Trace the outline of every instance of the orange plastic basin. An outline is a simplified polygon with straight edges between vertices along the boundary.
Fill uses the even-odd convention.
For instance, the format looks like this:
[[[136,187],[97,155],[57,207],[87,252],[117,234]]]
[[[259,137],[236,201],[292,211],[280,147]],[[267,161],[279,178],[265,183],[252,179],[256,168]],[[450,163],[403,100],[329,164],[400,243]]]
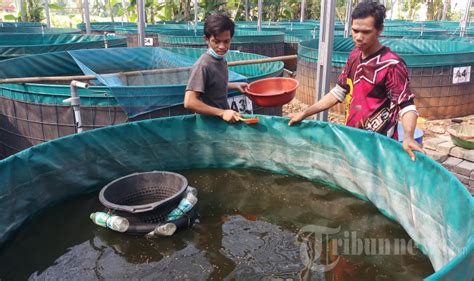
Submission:
[[[294,97],[296,93],[296,90],[299,85],[298,81],[294,79],[285,77],[275,77],[263,79],[250,83],[247,89],[246,93],[249,98],[255,103],[260,106],[264,107],[268,107],[281,106],[290,102]]]

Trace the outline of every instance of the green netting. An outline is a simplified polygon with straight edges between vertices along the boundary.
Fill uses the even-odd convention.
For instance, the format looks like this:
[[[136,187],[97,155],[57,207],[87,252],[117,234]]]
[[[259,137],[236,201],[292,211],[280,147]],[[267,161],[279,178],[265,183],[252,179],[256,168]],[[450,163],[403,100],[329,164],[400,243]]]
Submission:
[[[262,25],[261,30],[264,31],[283,32],[285,32],[286,28],[283,26],[263,26]],[[236,30],[247,31],[257,31],[258,29],[256,25],[255,26],[251,25],[237,25],[236,28]]]
[[[468,29],[467,28],[464,32],[464,36],[473,37],[474,35],[474,29],[472,28]],[[462,30],[458,29],[455,31],[449,32],[446,34],[453,36],[460,36],[461,31]]]
[[[160,48],[153,48],[147,53],[148,64],[147,68],[139,68],[140,72],[126,75],[122,72],[118,73],[109,73],[110,69],[104,70],[104,66],[93,61],[91,53],[82,51],[70,52],[76,63],[81,69],[85,75],[94,75],[101,83],[109,88],[110,92],[130,118],[149,112],[178,105],[183,103],[183,96],[189,76],[189,72],[196,59]],[[242,82],[247,81],[247,77],[230,70],[228,78],[229,82]],[[144,72],[144,70],[152,70],[156,72]],[[100,56],[100,53],[92,56]],[[115,68],[112,72],[116,72]]]
[[[69,28],[54,28],[32,27],[0,27],[0,33],[30,33],[51,34],[79,34],[81,30]]]
[[[106,41],[109,48],[122,47],[126,46],[126,38],[118,36],[90,35],[58,34],[0,34],[0,59],[6,59],[13,58],[25,55],[36,54],[58,51],[97,48],[104,48]]]
[[[194,31],[194,26],[189,24],[182,25],[176,24],[168,24],[164,25],[148,25],[145,29],[145,33],[148,34],[157,34],[165,32],[173,31],[190,30]],[[138,32],[137,28],[135,27],[115,27],[115,30],[117,34],[137,34]],[[203,32],[203,27],[199,25],[196,29],[201,32]]]
[[[94,31],[109,31],[113,32],[114,31],[116,27],[137,27],[136,23],[122,22],[94,22],[92,23],[91,24],[91,30]],[[82,31],[86,31],[86,27],[85,23],[81,23],[77,25],[77,28],[81,30]]]
[[[427,40],[438,40],[447,41],[464,42],[473,43],[474,39],[469,37],[450,36],[448,35],[426,35],[418,36],[408,35],[403,37],[403,39],[408,39]]]
[[[280,23],[283,27],[284,26],[289,30],[296,29],[294,30],[306,29],[310,29],[319,28],[319,23],[303,22],[304,23],[298,22],[282,22]]]
[[[315,29],[311,30],[305,30],[289,31],[285,31],[285,43],[298,43],[302,41],[305,41],[319,38],[319,30]]]
[[[0,46],[25,46],[48,45],[54,45],[67,44],[89,42],[99,41],[103,41],[106,37],[102,35],[86,35],[54,34],[0,34]],[[115,36],[110,36],[106,39],[114,41]]]
[[[403,58],[409,67],[446,66],[474,63],[474,45],[469,43],[432,40],[400,39],[396,39],[380,38],[381,43],[389,47],[401,57]],[[332,61],[335,66],[344,66],[351,50],[355,47],[351,38],[341,38],[335,37],[334,42],[333,57]],[[304,60],[312,62],[316,62],[318,57],[318,40],[300,42],[298,50],[298,57]]]
[[[318,29],[314,30],[303,30],[285,31],[285,43],[297,43],[314,39],[319,40],[319,31]],[[334,31],[334,36],[339,37],[343,36],[344,32],[339,30],[338,31]]]
[[[116,49],[81,50],[43,54],[2,61],[0,63],[0,78],[32,77],[41,76],[53,76],[82,75],[83,71],[72,56],[79,57],[81,62],[96,73],[103,74],[142,70],[156,69],[157,61],[154,55],[159,48],[114,48]],[[42,104],[63,104],[63,100],[70,95],[70,85],[40,84],[0,84],[0,96],[15,100],[27,101]],[[233,71],[244,76],[250,81],[266,77],[279,76],[283,71],[283,62],[272,62],[269,63],[229,67]],[[118,104],[115,100],[110,98],[112,95],[109,88],[96,81],[97,84],[85,89],[78,89],[82,105],[113,106]],[[189,57],[195,61],[206,49],[168,48],[172,52]],[[229,52],[226,56],[227,61],[256,59],[265,57],[260,55],[240,52]],[[173,87],[175,94],[179,95],[182,103],[186,82],[172,85],[156,85],[155,90],[160,91],[160,87]]]
[[[0,161],[0,205],[3,211],[0,221],[0,242],[5,243],[25,221],[47,207],[78,195],[93,191],[114,179],[131,173],[155,170],[174,170],[208,168],[247,168],[268,170],[277,173],[297,175],[313,181],[321,181],[333,187],[340,187],[360,198],[372,202],[383,214],[399,223],[430,259],[436,272],[426,280],[473,280],[474,269],[474,200],[461,183],[438,163],[423,155],[418,155],[415,162],[411,161],[399,143],[376,133],[315,121],[305,121],[293,127],[287,127],[287,118],[259,116],[259,125],[234,124],[230,125],[217,118],[194,115],[151,120],[106,128],[69,136],[36,146]]]
[[[284,42],[284,32],[262,31],[260,32],[256,31],[240,30],[236,30],[236,31],[232,40],[232,45],[245,44],[259,44],[282,43]],[[172,44],[200,46],[205,46],[207,45],[203,37],[203,31],[197,31],[197,32],[184,30],[182,31],[174,31],[164,32],[159,34],[159,43]]]
[[[42,27],[40,26],[46,27],[46,24],[38,22],[0,22],[0,27]]]
[[[194,27],[194,23],[188,22],[189,23],[177,24],[161,24],[147,25],[144,31],[148,34],[156,34],[160,33],[173,31],[179,33],[184,30],[194,31],[194,28],[202,34],[203,28],[203,23],[198,24],[197,28]],[[287,32],[305,30],[317,29],[318,25],[306,23],[282,23],[279,25],[262,25],[262,31]],[[115,26],[114,29],[119,34],[137,34],[138,32],[136,26]],[[257,31],[257,25],[250,23],[243,23],[241,24],[236,24],[236,30],[247,31]],[[252,33],[251,36],[255,36]],[[193,33],[190,34],[194,35]]]
[[[416,29],[403,29],[393,28],[395,29],[388,30],[384,30],[381,35],[381,37],[390,37],[401,38],[405,36],[422,36],[427,35],[434,36],[438,36],[447,34],[447,31],[438,31],[434,30],[428,31],[430,30]]]

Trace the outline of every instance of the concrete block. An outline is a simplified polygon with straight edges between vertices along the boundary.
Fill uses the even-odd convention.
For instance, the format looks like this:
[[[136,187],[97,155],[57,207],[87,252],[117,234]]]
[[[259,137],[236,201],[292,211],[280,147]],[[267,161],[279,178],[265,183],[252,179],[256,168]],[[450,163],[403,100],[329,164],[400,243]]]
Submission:
[[[474,163],[469,161],[465,161],[465,160],[453,167],[453,171],[461,175],[465,176],[469,179],[471,172],[474,171]]]
[[[425,149],[436,150],[438,144],[449,141],[450,139],[443,138],[441,137],[436,137],[438,138],[434,138],[426,140],[423,141],[423,146]]]
[[[433,150],[424,150],[426,151],[426,155],[433,159],[434,160],[440,163],[444,162],[449,156],[448,154],[444,154]]]
[[[447,169],[452,170],[453,168],[454,167],[461,163],[463,160],[458,158],[452,157],[448,157],[447,160],[442,163],[442,165],[446,167]]]
[[[466,177],[466,176],[455,173],[452,174],[457,177],[461,182],[462,183],[467,186],[469,185],[469,177]]]
[[[450,139],[449,141],[440,143],[436,146],[436,150],[441,153],[449,154],[451,149],[456,146],[452,143],[452,142]]]
[[[442,126],[433,126],[429,128],[428,129],[428,130],[434,133],[439,134],[444,134],[446,132],[446,128]]]
[[[464,159],[469,161],[474,162],[474,150],[466,150],[464,154]]]
[[[464,159],[464,155],[467,150],[460,147],[454,146],[450,151],[449,155],[454,157]]]

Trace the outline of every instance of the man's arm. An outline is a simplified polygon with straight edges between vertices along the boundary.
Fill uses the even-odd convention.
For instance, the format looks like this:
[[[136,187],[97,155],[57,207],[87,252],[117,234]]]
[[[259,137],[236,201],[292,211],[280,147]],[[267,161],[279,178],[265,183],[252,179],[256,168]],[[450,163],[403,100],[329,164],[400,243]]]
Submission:
[[[422,147],[414,138],[414,131],[416,127],[417,119],[418,115],[417,115],[416,111],[409,111],[401,116],[404,133],[403,145],[403,149],[409,154],[410,158],[414,161],[416,158],[412,150],[418,151],[424,154],[426,154]]]
[[[184,103],[184,107],[195,112],[199,114],[215,116],[222,118],[224,121],[232,123],[239,121],[240,117],[239,113],[232,110],[226,110],[210,106],[206,104],[200,100],[201,93],[187,90],[185,94]]]
[[[291,119],[288,124],[290,126],[301,121],[309,116],[320,112],[328,109],[340,101],[336,98],[336,96],[331,93],[328,93],[320,100],[306,109],[305,111],[297,113]]]
[[[301,121],[309,116],[320,112],[326,110],[330,108],[339,102],[343,102],[347,93],[349,92],[350,87],[347,83],[349,74],[354,60],[358,57],[360,53],[356,47],[351,52],[345,66],[343,70],[339,76],[336,85],[331,89],[329,93],[324,96],[321,100],[312,105],[304,111],[293,115],[288,115],[291,119],[288,124],[290,126]]]
[[[228,84],[228,88],[230,89],[237,90],[242,93],[245,93],[246,88],[248,87],[248,83],[242,82],[229,82]]]
[[[417,121],[418,114],[414,102],[415,95],[410,89],[409,84],[408,71],[405,64],[403,61],[393,66],[387,77],[386,87],[389,93],[391,93],[391,102],[399,106],[400,110],[399,114],[402,122],[404,133],[403,148],[414,162],[416,158],[413,152],[415,150],[425,154],[425,152],[420,144],[414,140],[414,133]]]

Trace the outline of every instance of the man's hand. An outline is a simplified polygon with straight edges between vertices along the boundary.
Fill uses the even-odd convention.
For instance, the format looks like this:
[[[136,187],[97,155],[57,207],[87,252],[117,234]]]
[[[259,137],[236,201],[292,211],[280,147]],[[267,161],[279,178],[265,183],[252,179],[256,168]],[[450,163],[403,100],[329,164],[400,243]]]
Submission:
[[[421,145],[412,138],[405,138],[402,145],[403,145],[403,149],[407,152],[413,162],[416,158],[414,153],[413,150],[416,151],[418,151],[424,154],[426,154],[426,153]]]
[[[300,112],[298,113],[291,113],[287,116],[291,118],[291,119],[288,124],[288,126],[293,126],[291,125],[301,122],[304,118],[305,120],[305,114],[304,112]]]
[[[227,122],[232,123],[234,123],[239,121],[241,117],[240,113],[229,109],[228,110],[224,110],[222,114],[222,119]]]
[[[237,90],[242,93],[245,93],[248,86],[248,83],[242,82],[234,82],[236,83],[232,83],[232,88]]]

